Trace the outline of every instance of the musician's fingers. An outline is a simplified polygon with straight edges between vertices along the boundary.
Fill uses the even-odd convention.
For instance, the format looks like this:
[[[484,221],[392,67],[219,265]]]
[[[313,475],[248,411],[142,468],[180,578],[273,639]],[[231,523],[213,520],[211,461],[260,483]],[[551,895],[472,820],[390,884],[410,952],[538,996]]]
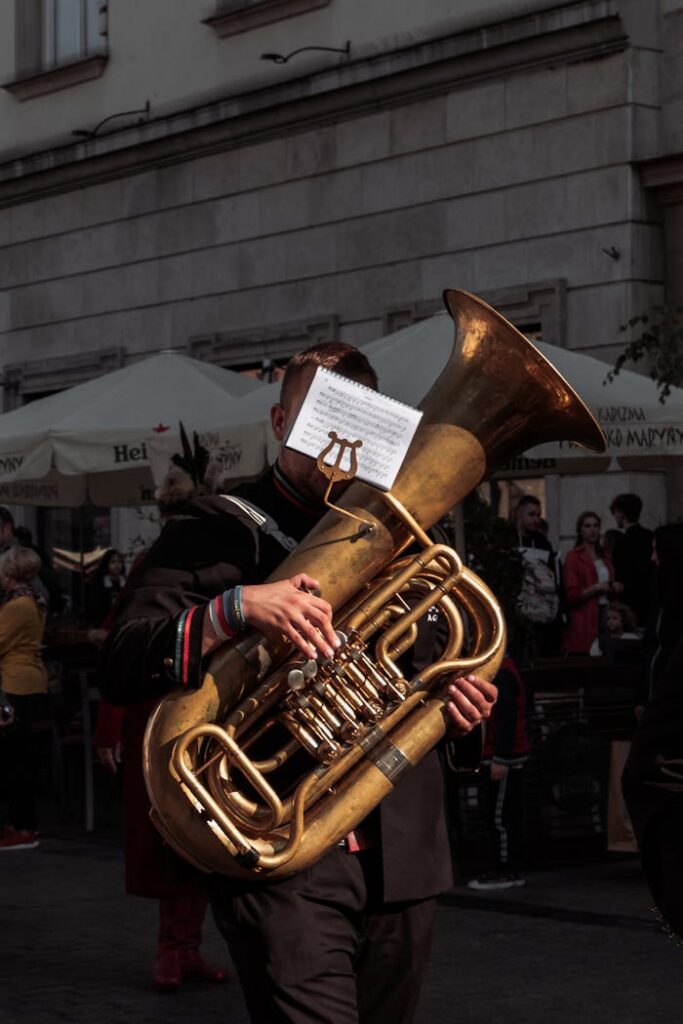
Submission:
[[[304,638],[309,641],[315,658],[319,653],[325,658],[333,657],[334,651],[334,643],[338,642],[329,622],[325,631],[325,618],[316,616],[320,620],[316,624],[305,614],[294,614],[292,620],[295,627]],[[309,615],[314,615],[314,612],[309,612]]]
[[[463,715],[453,702],[446,703],[447,726],[449,733],[457,735],[465,735],[472,731],[478,723],[470,721]]]
[[[498,697],[498,690],[494,683],[490,682],[475,674],[470,674],[462,678],[467,682],[476,688],[490,703],[494,704]]]
[[[306,659],[315,658],[318,653],[317,649],[297,627],[293,621],[292,622],[284,623],[281,628],[281,635],[288,640],[304,655]]]
[[[308,574],[300,573],[291,578],[290,582],[297,590],[312,591],[320,591],[320,583]]]
[[[306,599],[307,607],[313,608],[329,619],[331,621],[333,613],[332,606],[326,600],[314,595],[306,595]]]
[[[488,717],[488,712],[484,713],[480,708],[461,692],[456,691],[455,693],[449,693],[449,705],[452,705],[466,721],[473,725],[479,724],[483,719]]]
[[[332,619],[332,611],[331,607],[328,603],[316,598],[308,598],[306,605],[303,609],[303,613],[307,620],[322,633],[323,638],[327,645],[331,648],[331,652],[324,656],[330,657],[340,643],[333,626]]]
[[[482,718],[489,718],[497,695],[497,689],[483,680],[479,680],[479,684],[484,684],[485,689],[475,683],[470,682],[468,678],[462,677],[449,685],[448,692],[452,699],[463,697],[475,708]]]

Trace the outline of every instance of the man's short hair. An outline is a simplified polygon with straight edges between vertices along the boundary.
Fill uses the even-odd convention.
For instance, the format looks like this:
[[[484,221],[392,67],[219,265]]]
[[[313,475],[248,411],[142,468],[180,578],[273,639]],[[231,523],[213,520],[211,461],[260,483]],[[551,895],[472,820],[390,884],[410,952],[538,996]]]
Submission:
[[[520,498],[515,507],[515,513],[524,507],[532,504],[541,508],[541,502],[539,498],[530,494],[525,494]]]
[[[4,506],[0,506],[0,528],[8,524],[14,529],[14,518],[11,512]]]
[[[631,522],[638,523],[642,509],[642,500],[636,493],[626,493],[615,496],[610,506],[610,511],[613,513],[617,511],[620,512]]]
[[[280,400],[281,404],[285,404],[287,398],[301,372],[309,366],[316,368],[320,366],[354,380],[368,379],[374,388],[378,387],[378,376],[363,352],[353,346],[339,342],[327,342],[317,344],[293,356],[287,364],[282,381]]]

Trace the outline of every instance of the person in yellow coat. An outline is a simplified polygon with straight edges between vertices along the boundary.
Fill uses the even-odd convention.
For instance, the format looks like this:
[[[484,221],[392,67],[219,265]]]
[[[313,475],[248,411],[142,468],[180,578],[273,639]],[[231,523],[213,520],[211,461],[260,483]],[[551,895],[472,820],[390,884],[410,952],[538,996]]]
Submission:
[[[41,647],[45,621],[45,599],[34,586],[41,564],[40,557],[31,549],[16,545],[0,556],[0,583],[3,593],[0,605],[0,679],[5,699],[2,704],[12,708],[6,715],[6,724],[0,731],[0,739],[5,766],[4,775],[9,801],[6,822],[0,834],[0,850],[36,848],[39,842],[35,806],[35,759],[33,751],[32,723],[46,716],[47,673],[41,657]]]

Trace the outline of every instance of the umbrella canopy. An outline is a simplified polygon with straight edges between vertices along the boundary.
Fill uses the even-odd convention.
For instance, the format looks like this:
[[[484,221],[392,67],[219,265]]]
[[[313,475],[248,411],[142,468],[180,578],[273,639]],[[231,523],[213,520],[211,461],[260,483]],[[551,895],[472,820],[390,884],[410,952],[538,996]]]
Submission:
[[[0,500],[10,503],[55,506],[78,506],[88,500],[101,505],[130,505],[153,500],[153,482],[148,447],[150,442],[164,440],[160,446],[167,454],[165,466],[172,452],[180,451],[179,420],[184,423],[189,433],[194,429],[223,466],[226,476],[247,476],[259,471],[265,458],[265,426],[247,428],[230,419],[229,411],[234,402],[263,386],[259,381],[205,362],[173,353],[162,353],[0,416]]]
[[[162,479],[172,454],[180,450],[178,422],[199,433],[200,439],[222,465],[225,477],[241,478],[257,474],[278,450],[268,427],[269,409],[279,396],[280,383],[268,385],[221,368],[173,353],[162,353],[0,417],[0,501],[17,504],[77,507],[87,500],[104,505],[137,504],[153,500],[153,482]],[[660,402],[655,384],[644,376],[623,370],[612,383],[604,384],[609,365],[578,352],[540,343],[536,346],[582,397],[604,429],[608,446],[606,456],[589,455],[567,443],[542,445],[526,453],[524,469],[536,464],[543,471],[588,472],[602,468],[615,458],[623,469],[653,469],[683,457],[683,389],[674,389],[664,405]],[[446,312],[364,345],[363,349],[378,373],[381,391],[410,405],[417,406],[448,362],[453,342],[453,322]]]
[[[607,448],[605,456],[595,456],[565,442],[539,446],[526,453],[526,458],[540,460],[542,469],[562,471],[589,471],[606,465],[614,458],[623,469],[652,469],[683,457],[683,389],[673,389],[665,403],[660,402],[656,384],[644,375],[622,370],[612,382],[605,383],[610,366],[600,360],[578,352],[543,343],[533,343],[570,384],[589,407],[605,433]],[[444,313],[410,326],[400,331],[370,343],[363,349],[379,374],[381,390],[414,406],[420,402],[446,364],[453,346],[453,323],[449,315]]]
[[[625,469],[651,469],[683,455],[683,389],[674,389],[664,405],[660,402],[656,385],[648,377],[622,370],[612,383],[604,383],[611,366],[579,352],[541,343],[534,344],[587,404],[606,433],[607,454],[595,456],[566,442],[542,445],[526,453],[526,459],[539,460],[539,468],[564,472],[589,472],[607,466],[613,458]],[[377,372],[382,392],[413,406],[417,406],[445,367],[452,350],[454,331],[453,321],[447,313],[442,313],[367,344],[361,347]],[[270,407],[278,397],[280,384],[267,385],[231,406],[230,415],[233,422],[266,421]]]
[[[660,403],[656,386],[649,378],[624,370],[610,383],[604,383],[610,367],[599,359],[572,350],[538,342],[536,347],[584,400],[604,431],[607,444],[605,456],[588,453],[566,441],[538,446],[525,454],[523,469],[538,461],[538,468],[547,472],[591,472],[606,468],[614,458],[623,469],[652,469],[683,457],[683,389],[675,387],[665,404]],[[444,368],[453,348],[454,328],[451,316],[445,312],[361,346],[377,372],[382,392],[417,407]],[[280,384],[268,384],[235,402],[228,412],[232,424],[266,423],[270,408],[280,395]],[[276,445],[266,429],[269,459],[275,455]]]

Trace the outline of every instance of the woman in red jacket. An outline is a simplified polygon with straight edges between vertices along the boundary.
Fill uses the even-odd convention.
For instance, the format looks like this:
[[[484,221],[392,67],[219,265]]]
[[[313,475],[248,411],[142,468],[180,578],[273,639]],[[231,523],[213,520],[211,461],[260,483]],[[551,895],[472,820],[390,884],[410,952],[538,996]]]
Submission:
[[[563,648],[567,654],[588,654],[593,641],[597,639],[601,631],[601,610],[605,609],[610,598],[621,592],[622,585],[614,581],[613,563],[600,544],[600,518],[595,512],[585,511],[577,519],[577,537],[574,549],[567,554],[562,572],[569,619],[563,640]]]

